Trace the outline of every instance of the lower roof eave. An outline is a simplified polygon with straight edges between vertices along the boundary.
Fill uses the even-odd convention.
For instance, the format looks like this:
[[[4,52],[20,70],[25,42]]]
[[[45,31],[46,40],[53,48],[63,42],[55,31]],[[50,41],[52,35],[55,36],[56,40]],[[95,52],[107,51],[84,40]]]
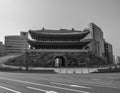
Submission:
[[[84,49],[28,49],[28,52],[88,52],[90,50]]]

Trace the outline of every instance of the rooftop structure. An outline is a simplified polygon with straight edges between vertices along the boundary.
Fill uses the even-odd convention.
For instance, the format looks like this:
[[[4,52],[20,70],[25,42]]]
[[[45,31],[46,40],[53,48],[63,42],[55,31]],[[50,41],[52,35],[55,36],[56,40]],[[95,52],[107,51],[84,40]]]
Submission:
[[[49,30],[43,29],[41,30],[29,30],[29,32],[33,40],[29,40],[28,42],[30,45],[32,49],[81,49],[89,43],[91,42],[89,41],[80,41],[84,38],[89,34],[89,30],[80,31],[72,30],[74,29],[70,30],[63,29],[57,30]]]

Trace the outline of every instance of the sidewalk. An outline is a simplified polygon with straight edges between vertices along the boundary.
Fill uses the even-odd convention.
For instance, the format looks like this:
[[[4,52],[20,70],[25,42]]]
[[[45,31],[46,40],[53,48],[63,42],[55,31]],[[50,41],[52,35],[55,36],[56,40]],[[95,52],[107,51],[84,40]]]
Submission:
[[[51,68],[45,67],[47,68],[43,67],[29,67],[30,70],[53,70],[57,73],[68,73],[66,74],[71,73],[75,73],[73,74],[78,73],[89,73],[97,70],[97,68]],[[19,69],[20,68],[24,70],[27,68],[25,67],[15,66],[11,66],[2,64],[1,66],[4,67],[9,67],[15,69]]]

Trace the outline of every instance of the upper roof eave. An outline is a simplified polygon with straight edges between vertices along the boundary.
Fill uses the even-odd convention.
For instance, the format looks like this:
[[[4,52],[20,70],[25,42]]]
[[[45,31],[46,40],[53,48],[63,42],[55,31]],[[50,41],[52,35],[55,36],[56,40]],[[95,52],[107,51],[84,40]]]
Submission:
[[[73,30],[75,31],[69,30],[64,31],[66,30],[61,31],[63,30],[29,30],[29,33],[44,34],[80,34],[89,33],[90,31],[89,30],[81,31],[77,31]]]

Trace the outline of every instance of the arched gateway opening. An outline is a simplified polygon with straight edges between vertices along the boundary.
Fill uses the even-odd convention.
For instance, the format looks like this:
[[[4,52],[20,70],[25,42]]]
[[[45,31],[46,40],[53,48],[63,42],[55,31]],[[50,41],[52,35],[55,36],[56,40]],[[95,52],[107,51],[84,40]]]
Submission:
[[[58,55],[54,57],[53,60],[53,66],[56,67],[66,67],[67,63],[66,62],[66,58],[62,55]]]

